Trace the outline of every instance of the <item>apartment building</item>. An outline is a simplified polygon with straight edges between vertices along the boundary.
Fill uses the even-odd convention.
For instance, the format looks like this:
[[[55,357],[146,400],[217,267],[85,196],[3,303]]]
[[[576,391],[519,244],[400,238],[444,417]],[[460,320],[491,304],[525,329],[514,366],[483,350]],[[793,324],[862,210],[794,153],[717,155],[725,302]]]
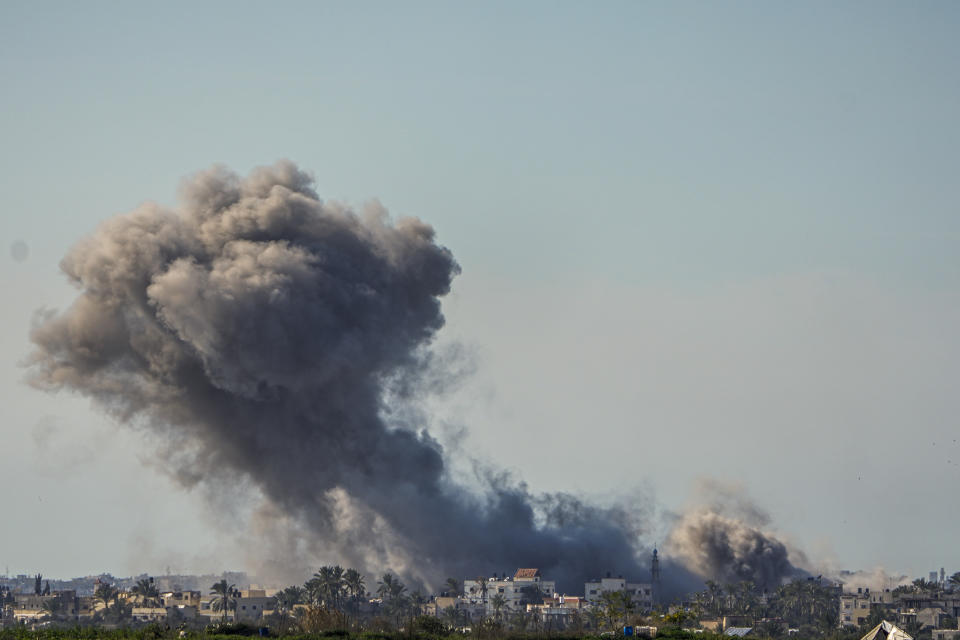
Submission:
[[[604,593],[611,592],[624,592],[629,595],[633,604],[642,610],[653,609],[653,586],[649,583],[638,583],[628,582],[623,576],[611,577],[609,573],[606,577],[585,583],[584,590],[584,597],[593,605],[599,604]]]

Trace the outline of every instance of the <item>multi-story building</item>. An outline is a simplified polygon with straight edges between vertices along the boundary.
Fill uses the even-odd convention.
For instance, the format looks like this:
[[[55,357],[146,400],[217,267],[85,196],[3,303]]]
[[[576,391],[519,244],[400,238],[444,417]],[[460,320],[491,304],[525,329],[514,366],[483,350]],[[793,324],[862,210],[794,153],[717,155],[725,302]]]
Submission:
[[[253,622],[262,619],[264,614],[264,610],[272,606],[273,598],[268,596],[265,590],[261,589],[248,589],[240,591],[240,596],[236,599],[235,614],[234,620]]]
[[[654,594],[653,585],[649,583],[636,583],[628,582],[623,576],[611,577],[608,573],[606,577],[585,583],[584,590],[585,598],[593,605],[599,604],[604,593],[611,592],[624,592],[630,596],[631,602],[642,610],[652,609],[654,604]]]
[[[870,613],[871,601],[871,597],[869,589],[858,588],[857,593],[844,593],[839,596],[839,625],[841,628],[846,627],[858,627],[864,624]]]
[[[488,615],[495,612],[491,601],[496,594],[502,596],[505,602],[504,609],[508,611],[524,610],[527,604],[539,604],[546,598],[553,598],[556,594],[555,580],[544,580],[539,569],[533,568],[522,568],[517,570],[513,577],[465,579],[463,583],[464,600],[472,604],[483,604]]]

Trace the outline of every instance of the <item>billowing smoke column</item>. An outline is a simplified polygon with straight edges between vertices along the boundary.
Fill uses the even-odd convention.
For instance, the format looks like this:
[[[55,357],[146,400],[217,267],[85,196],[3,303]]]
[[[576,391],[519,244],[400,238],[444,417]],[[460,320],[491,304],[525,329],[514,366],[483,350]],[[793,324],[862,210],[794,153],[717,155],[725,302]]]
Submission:
[[[469,490],[451,479],[442,448],[426,431],[389,417],[407,415],[397,405],[415,400],[417,379],[428,364],[427,346],[443,322],[439,302],[459,269],[450,252],[435,242],[432,227],[411,217],[393,223],[378,205],[359,212],[317,198],[310,177],[287,161],[240,178],[220,167],[199,174],[184,183],[181,207],[172,211],[150,204],[107,222],[68,254],[61,267],[81,292],[68,311],[42,316],[33,331],[32,381],[41,388],[75,390],[92,398],[123,423],[144,427],[160,439],[163,459],[183,483],[213,484],[240,479],[256,485],[266,502],[258,514],[274,529],[285,528],[290,548],[308,556],[322,552],[370,572],[389,568],[433,586],[448,576],[468,576],[535,565],[573,591],[578,581],[607,569],[641,577],[635,524],[626,510],[596,508],[565,495],[530,495],[524,485],[494,473],[480,474],[486,481]]]
[[[702,478],[698,491],[707,502],[683,513],[674,524],[667,540],[667,550],[694,573],[721,583],[752,582],[760,588],[773,589],[790,579],[806,576],[808,572],[796,565],[807,563],[804,554],[798,550],[789,548],[787,544],[765,528],[769,523],[769,516],[750,501],[740,489]]]

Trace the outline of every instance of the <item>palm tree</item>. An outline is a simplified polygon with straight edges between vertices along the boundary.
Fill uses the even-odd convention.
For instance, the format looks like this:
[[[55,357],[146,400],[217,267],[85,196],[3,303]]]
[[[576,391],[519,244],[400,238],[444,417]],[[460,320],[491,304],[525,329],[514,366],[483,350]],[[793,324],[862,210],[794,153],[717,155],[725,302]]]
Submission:
[[[477,578],[479,585],[481,596],[481,600],[484,606],[484,611],[486,610],[486,606],[488,589],[488,582],[487,577],[481,576]]]
[[[359,613],[360,603],[366,595],[365,585],[363,576],[356,569],[351,568],[344,570],[342,582],[344,591],[348,599],[348,609],[352,608],[355,616],[359,621]]]
[[[119,590],[108,583],[101,583],[96,589],[94,595],[95,600],[103,603],[104,605],[103,613],[105,618],[109,613],[112,602],[118,605]]]
[[[408,600],[405,595],[406,587],[396,577],[389,573],[385,573],[379,582],[377,592],[382,600],[386,610],[389,614],[394,616],[398,625],[408,605]]]
[[[133,587],[132,591],[138,598],[142,606],[150,606],[156,604],[160,595],[158,590],[154,583],[153,578],[143,578]]]
[[[385,601],[394,600],[402,595],[406,588],[396,577],[389,573],[385,573],[378,584],[377,594]]]
[[[288,608],[292,608],[295,604],[303,604],[307,596],[306,590],[302,587],[294,585],[286,588],[276,595],[277,602],[282,604]]]
[[[735,610],[741,615],[745,615],[753,611],[756,605],[755,584],[751,581],[742,581],[731,587],[733,588],[728,590],[733,594]]]
[[[950,576],[946,581],[952,586],[954,590],[960,588],[960,572],[956,572]]]
[[[315,604],[330,609],[340,610],[344,589],[344,569],[339,566],[323,566],[306,585],[311,594],[311,598]]]
[[[722,587],[717,583],[711,580],[707,580],[705,583],[709,599],[711,611],[713,615],[718,616],[722,614],[721,606],[721,600],[723,593]]]
[[[498,593],[493,595],[489,602],[493,608],[495,618],[499,623],[501,620],[502,611],[507,603],[506,598],[503,594]]]
[[[211,588],[211,594],[217,596],[211,601],[211,606],[214,611],[223,611],[222,621],[226,622],[228,611],[236,609],[235,585],[227,583],[226,578],[214,584]]]

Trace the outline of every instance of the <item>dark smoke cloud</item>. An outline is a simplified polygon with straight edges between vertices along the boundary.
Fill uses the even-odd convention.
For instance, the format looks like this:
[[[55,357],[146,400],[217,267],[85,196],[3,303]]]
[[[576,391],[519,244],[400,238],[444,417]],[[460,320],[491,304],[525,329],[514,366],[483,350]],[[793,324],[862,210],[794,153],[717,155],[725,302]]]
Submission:
[[[691,571],[705,578],[724,583],[751,581],[762,588],[772,589],[793,578],[805,577],[807,573],[802,567],[807,561],[803,553],[795,549],[766,529],[770,521],[768,514],[752,502],[739,488],[708,480],[701,480],[698,493],[703,503],[683,513],[674,524],[667,539],[667,550]]]
[[[579,591],[578,582],[607,569],[638,578],[646,575],[646,555],[637,547],[640,525],[626,508],[600,508],[566,495],[535,495],[508,476],[480,469],[471,483],[452,479],[443,448],[415,419],[417,390],[438,380],[429,344],[444,321],[439,304],[459,269],[450,252],[435,242],[433,228],[413,217],[392,221],[378,204],[359,211],[317,198],[309,176],[287,161],[239,177],[221,167],[200,173],[183,183],[181,207],[171,211],[152,204],[106,222],[67,255],[61,267],[81,293],[65,313],[43,313],[32,332],[31,382],[43,389],[72,389],[90,397],[121,422],[144,428],[159,440],[161,461],[180,483],[211,486],[236,480],[253,485],[265,498],[251,525],[271,546],[264,554],[279,566],[326,556],[374,573],[390,567],[410,579],[437,586],[448,574],[459,577],[537,566],[568,590]]]

